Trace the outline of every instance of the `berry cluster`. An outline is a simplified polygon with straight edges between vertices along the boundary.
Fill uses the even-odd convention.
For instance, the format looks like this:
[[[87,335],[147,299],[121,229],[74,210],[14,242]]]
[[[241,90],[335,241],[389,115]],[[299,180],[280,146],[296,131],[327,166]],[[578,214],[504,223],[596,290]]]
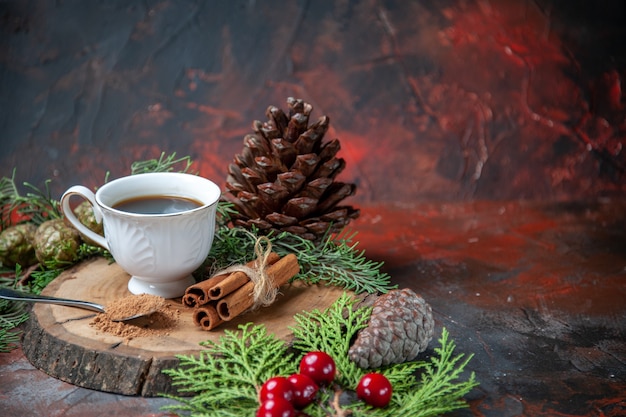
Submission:
[[[267,380],[260,389],[259,396],[260,406],[257,411],[256,417],[296,417],[301,409],[306,407],[314,401],[320,386],[328,385],[334,380],[336,372],[336,366],[332,357],[324,352],[314,351],[306,354],[301,360],[299,367],[299,373],[293,374],[288,377],[275,376]],[[384,375],[376,373],[369,373],[362,377],[357,387],[357,396],[368,404],[377,407],[384,407],[388,405],[391,399],[392,389],[390,382]]]

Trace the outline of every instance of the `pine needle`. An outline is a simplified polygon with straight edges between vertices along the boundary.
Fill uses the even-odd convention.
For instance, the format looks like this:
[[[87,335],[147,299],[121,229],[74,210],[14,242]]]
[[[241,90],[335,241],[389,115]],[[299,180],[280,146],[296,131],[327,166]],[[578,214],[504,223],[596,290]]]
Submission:
[[[466,356],[462,354],[454,356],[455,344],[450,340],[448,331],[444,328],[439,341],[440,346],[434,349],[436,355],[432,356],[431,361],[423,366],[419,388],[411,395],[403,399],[399,404],[400,408],[399,415],[421,417],[435,416],[461,408],[468,406],[461,398],[478,385],[473,371],[465,382],[460,380],[463,372],[473,355]]]
[[[217,343],[210,341],[202,343],[207,348],[198,357],[190,356],[179,356],[181,367],[163,371],[172,378],[173,383],[181,392],[195,393],[192,399],[169,396],[181,402],[182,406],[167,407],[167,409],[179,412],[188,412],[195,416],[205,415],[226,416],[252,416],[258,406],[257,393],[264,381],[275,375],[287,375],[295,371],[294,361],[284,342],[267,333],[264,326],[255,326],[250,323],[239,327],[239,332],[226,331]]]
[[[9,352],[19,345],[21,331],[15,330],[15,328],[27,320],[29,316],[26,304],[17,302],[13,302],[8,300],[0,299],[0,352]]]
[[[371,313],[371,307],[355,307],[357,301],[344,293],[333,305],[323,311],[315,310],[296,315],[296,324],[292,329],[294,340],[290,350],[286,343],[267,333],[263,325],[242,324],[237,332],[226,331],[218,342],[203,342],[207,349],[196,356],[178,356],[180,363],[178,368],[165,370],[181,393],[191,393],[193,397],[165,396],[177,400],[178,404],[166,406],[165,409],[193,417],[210,416],[222,416],[241,417],[254,415],[258,405],[258,390],[264,381],[273,376],[287,376],[295,372],[302,356],[309,351],[322,350],[334,357],[337,368],[337,376],[333,385],[320,388],[318,400],[303,410],[308,416],[317,417],[347,415],[369,417],[423,417],[439,415],[468,406],[462,397],[478,385],[473,373],[464,381],[462,376],[471,356],[454,355],[455,346],[444,327],[437,347],[429,361],[413,361],[372,370],[361,369],[349,360],[347,353],[351,342],[358,331],[365,327]],[[392,403],[384,408],[373,408],[355,398],[354,391],[362,375],[373,371],[382,373],[389,379],[393,387]],[[333,400],[340,391],[346,393],[347,400],[340,410]]]
[[[142,161],[137,161],[131,164],[131,175],[144,173],[161,172],[171,172],[173,171],[187,173],[193,163],[189,155],[181,158],[176,158],[176,154],[175,152],[165,157],[165,152],[162,152],[159,158]]]
[[[12,224],[11,218],[11,214],[15,212],[37,225],[42,223],[47,220],[61,217],[59,206],[59,202],[51,197],[50,186],[50,180],[46,180],[44,190],[41,190],[30,183],[24,182],[23,186],[29,190],[24,194],[21,193],[15,181],[15,169],[10,177],[4,177],[0,179],[0,230],[3,230]]]
[[[294,336],[293,347],[305,353],[311,351],[324,351],[335,359],[339,380],[342,385],[355,387],[365,372],[347,357],[351,342],[357,337],[358,331],[366,327],[371,313],[371,307],[363,307],[359,309],[355,309],[356,300],[344,293],[341,297],[334,302],[331,307],[322,311],[316,309],[312,311],[295,315],[296,326],[290,328]]]
[[[268,236],[272,244],[273,250],[281,256],[292,253],[297,255],[300,268],[300,272],[294,279],[301,280],[309,284],[323,283],[327,285],[340,287],[358,293],[385,293],[397,286],[391,284],[391,279],[389,275],[381,271],[383,263],[372,261],[366,258],[365,253],[356,249],[358,242],[352,243],[355,234],[350,235],[328,236],[324,239],[322,244],[318,244],[294,234],[286,232]],[[250,261],[258,234],[255,230],[248,230],[238,227],[230,228],[226,226],[217,228],[208,262],[212,266],[212,271],[221,269],[231,265]]]

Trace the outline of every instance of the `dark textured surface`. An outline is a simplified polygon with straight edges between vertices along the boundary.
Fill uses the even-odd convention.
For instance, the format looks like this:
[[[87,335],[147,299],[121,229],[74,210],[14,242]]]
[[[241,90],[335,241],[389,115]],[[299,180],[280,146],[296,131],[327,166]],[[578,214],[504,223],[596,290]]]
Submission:
[[[54,196],[77,182],[93,187],[102,183],[108,170],[113,178],[128,173],[131,162],[173,152],[192,156],[200,173],[223,184],[229,163],[255,119],[263,120],[267,105],[285,106],[286,96],[300,97],[315,105],[313,117],[325,114],[331,118],[330,138],[339,137],[347,167],[341,179],[359,184],[358,194],[349,202],[362,208],[362,217],[351,225],[370,259],[382,260],[395,282],[421,293],[434,307],[437,332],[447,326],[460,351],[476,355],[469,366],[482,385],[470,395],[471,409],[453,413],[458,416],[580,416],[613,417],[626,415],[626,177],[626,117],[622,80],[626,73],[625,34],[626,6],[620,1],[335,1],[260,2],[250,1],[111,1],[103,2],[23,0],[0,2],[0,175],[7,176],[17,166],[16,177],[39,186],[50,177]],[[167,400],[117,396],[78,388],[48,377],[31,366],[19,350],[0,356],[0,406],[5,416],[157,416]]]
[[[0,165],[6,176],[17,166],[18,176],[39,184],[51,177],[55,194],[77,181],[99,186],[108,170],[114,178],[127,173],[131,162],[157,156],[162,151],[193,156],[202,175],[220,180],[255,118],[263,121],[268,104],[284,107],[287,96],[300,97],[314,104],[314,117],[325,114],[331,117],[331,137],[340,137],[348,166],[344,180],[361,185],[356,198],[362,201],[391,201],[537,198],[542,199],[590,198],[624,192],[626,161],[623,80],[626,64],[623,46],[626,6],[617,0],[587,3],[515,1],[383,1],[347,2],[161,1],[53,2],[32,0],[0,2],[0,136]]]
[[[595,203],[575,204],[501,203],[488,202],[437,204],[400,204],[367,206],[354,225],[360,245],[372,260],[385,260],[385,269],[402,288],[410,287],[432,304],[436,336],[445,325],[456,343],[458,352],[475,355],[467,369],[476,373],[481,386],[468,396],[472,408],[454,413],[455,416],[577,416],[618,417],[626,414],[626,200],[605,200]],[[142,399],[95,392],[57,381],[31,366],[19,350],[10,354],[0,354],[0,402],[10,415],[39,416],[41,409],[48,407],[50,416],[150,415],[167,401],[160,399]],[[89,402],[100,405],[87,411],[84,404]]]
[[[481,383],[471,412],[458,415],[499,416],[621,416],[626,414],[626,223],[623,204],[613,201],[591,204],[534,205],[513,203],[483,203],[415,206],[411,208],[377,209],[362,220],[377,220],[370,226],[363,222],[360,228],[368,253],[386,260],[390,272],[401,286],[411,287],[431,302],[438,324],[447,327],[463,352],[474,352],[473,367]]]

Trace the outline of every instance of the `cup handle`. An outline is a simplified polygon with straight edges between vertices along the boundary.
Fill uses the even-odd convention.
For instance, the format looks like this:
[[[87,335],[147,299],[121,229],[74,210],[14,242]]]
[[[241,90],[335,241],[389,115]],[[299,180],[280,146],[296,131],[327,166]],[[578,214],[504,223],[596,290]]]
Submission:
[[[103,217],[102,213],[99,207],[97,206],[94,193],[84,186],[77,185],[69,188],[61,197],[61,205],[63,213],[69,222],[82,234],[86,236],[97,244],[110,251],[108,244],[105,238],[91,230],[81,223],[75,215],[70,205],[70,197],[76,195],[85,199],[91,203],[94,213],[97,222],[101,222]]]

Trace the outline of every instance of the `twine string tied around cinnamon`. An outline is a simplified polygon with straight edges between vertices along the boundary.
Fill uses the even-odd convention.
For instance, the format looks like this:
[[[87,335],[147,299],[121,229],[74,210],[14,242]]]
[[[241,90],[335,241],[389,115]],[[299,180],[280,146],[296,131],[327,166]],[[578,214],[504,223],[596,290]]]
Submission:
[[[214,276],[239,272],[244,272],[254,284],[252,295],[253,303],[251,310],[254,310],[262,306],[269,306],[274,302],[278,294],[279,290],[274,281],[273,277],[267,273],[268,259],[272,251],[272,245],[270,240],[265,235],[257,238],[254,248],[256,259],[253,268],[242,264],[238,265],[233,265],[215,273]]]

